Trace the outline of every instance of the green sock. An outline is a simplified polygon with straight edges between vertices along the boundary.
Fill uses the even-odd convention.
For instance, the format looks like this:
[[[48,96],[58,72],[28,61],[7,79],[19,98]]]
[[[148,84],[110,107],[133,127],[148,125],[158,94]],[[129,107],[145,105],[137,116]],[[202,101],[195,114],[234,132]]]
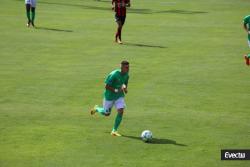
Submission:
[[[97,107],[96,110],[96,112],[101,113],[99,114],[105,115],[106,112],[104,108],[100,107]]]
[[[31,19],[33,23],[35,19],[35,10],[31,12],[31,16],[32,18]]]
[[[250,54],[248,54],[247,57],[250,58]]]
[[[26,11],[26,14],[29,21],[31,20],[30,17],[30,11]]]
[[[119,113],[118,113],[115,120],[114,126],[112,131],[117,131],[118,128],[122,120],[123,115]]]

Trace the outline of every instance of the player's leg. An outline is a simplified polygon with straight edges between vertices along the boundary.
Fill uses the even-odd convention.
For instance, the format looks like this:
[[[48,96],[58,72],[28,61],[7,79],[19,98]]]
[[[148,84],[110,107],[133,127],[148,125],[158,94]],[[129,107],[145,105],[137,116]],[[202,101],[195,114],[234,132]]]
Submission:
[[[121,122],[123,117],[123,113],[124,109],[122,108],[121,108],[117,110],[117,113],[114,124],[111,134],[111,135],[116,136],[121,136],[118,132],[118,128]]]
[[[125,22],[126,16],[122,16],[121,19],[121,23],[120,27],[119,38],[122,44],[122,37],[121,39],[122,33],[122,29]]]
[[[29,27],[31,23],[31,19],[30,14],[31,4],[25,4],[26,6],[26,15],[28,20],[27,23],[28,28]]]
[[[31,23],[33,27],[35,27],[34,23],[35,19],[36,11],[35,13],[36,7],[36,0],[31,0]]]
[[[118,21],[117,24],[117,29],[115,37],[115,42],[121,43],[121,34],[122,26],[120,21]]]
[[[123,116],[123,114],[125,106],[125,102],[123,97],[119,98],[119,99],[115,101],[115,105],[117,110],[117,113],[114,124],[111,134],[111,135],[116,136],[121,136],[118,132],[119,125],[121,124]]]
[[[248,34],[248,45],[250,48],[250,34]]]
[[[248,65],[249,67],[250,63],[250,54],[246,55],[248,54],[244,55],[244,58],[247,66]],[[250,35],[248,35],[248,45],[250,48]]]
[[[119,37],[120,45],[122,42],[121,38],[122,30],[123,27],[121,22],[121,26],[119,28]],[[119,42],[118,41],[118,43],[119,43]]]
[[[31,23],[33,27],[35,27],[34,23],[35,19],[35,7],[32,7],[31,10]]]
[[[111,114],[111,110],[113,106],[114,102],[115,101],[108,101],[104,99],[103,102],[103,107],[99,107],[98,105],[95,105],[93,109],[91,109],[91,115],[93,115],[97,112],[101,114],[101,115],[108,116]]]
[[[120,16],[115,15],[115,19],[117,24],[117,31],[115,37],[115,42],[119,42],[117,43],[121,44],[120,36],[122,27],[122,23],[121,18]]]
[[[121,37],[122,26],[122,22],[120,21],[118,21],[117,24],[118,25],[117,28],[116,38],[118,43],[121,44],[122,44]]]
[[[247,66],[248,65],[249,67],[250,63],[250,54],[246,55],[248,54],[244,55],[244,58]]]

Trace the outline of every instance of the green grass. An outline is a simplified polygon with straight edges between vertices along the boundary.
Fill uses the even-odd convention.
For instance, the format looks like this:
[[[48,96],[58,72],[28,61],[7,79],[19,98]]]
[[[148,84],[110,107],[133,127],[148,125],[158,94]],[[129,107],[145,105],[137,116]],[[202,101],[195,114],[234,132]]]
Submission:
[[[242,55],[249,52],[246,34],[242,27],[242,18],[249,13],[250,2],[243,0],[194,0],[190,1],[176,0],[144,0],[132,1],[132,7],[129,11],[123,33],[124,45],[117,45],[113,42],[115,29],[114,14],[110,11],[110,1],[78,0],[67,1],[63,0],[38,0],[36,23],[39,29],[25,28],[26,19],[23,0],[2,0],[0,7],[1,12],[0,41],[0,167],[69,167],[95,166],[100,167],[116,166],[141,167],[149,166],[160,167],[231,167],[235,166],[246,167],[250,166],[250,161],[220,161],[220,149],[250,149],[250,115],[249,110],[250,88],[250,68],[245,65]],[[126,59],[131,62],[129,92],[126,98],[127,108],[119,131],[127,137],[112,137],[109,133],[112,128],[116,112],[114,109],[109,119],[99,116],[91,118],[88,111],[94,104],[101,104],[104,84],[104,77],[112,70],[118,67],[122,59]],[[144,129],[150,129],[153,133],[156,144],[144,144],[138,137]]]

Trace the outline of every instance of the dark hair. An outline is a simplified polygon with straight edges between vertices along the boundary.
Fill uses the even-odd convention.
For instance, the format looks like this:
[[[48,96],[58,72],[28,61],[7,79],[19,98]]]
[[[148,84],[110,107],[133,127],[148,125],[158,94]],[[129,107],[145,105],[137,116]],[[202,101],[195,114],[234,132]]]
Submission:
[[[121,65],[129,65],[129,62],[125,60],[121,62]]]

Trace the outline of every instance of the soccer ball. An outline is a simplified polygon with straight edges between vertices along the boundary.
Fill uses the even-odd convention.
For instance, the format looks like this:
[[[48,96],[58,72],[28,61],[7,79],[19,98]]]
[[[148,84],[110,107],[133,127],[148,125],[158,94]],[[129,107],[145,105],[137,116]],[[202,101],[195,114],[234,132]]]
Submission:
[[[141,133],[141,137],[144,142],[150,142],[152,139],[152,132],[149,130],[145,130]]]

